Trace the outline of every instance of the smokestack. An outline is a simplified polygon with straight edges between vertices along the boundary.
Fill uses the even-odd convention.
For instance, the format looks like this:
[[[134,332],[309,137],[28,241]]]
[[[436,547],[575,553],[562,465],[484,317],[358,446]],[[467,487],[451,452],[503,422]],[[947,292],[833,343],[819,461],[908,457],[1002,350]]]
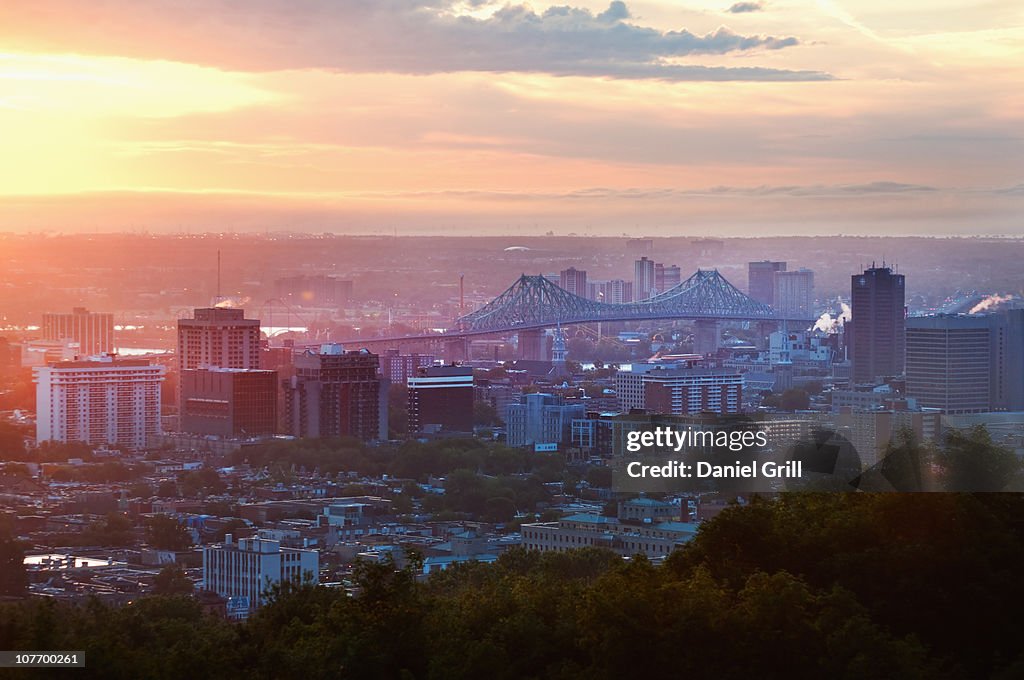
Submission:
[[[464,315],[464,273],[460,273],[459,277],[460,279],[460,303],[459,312],[460,316]]]
[[[217,255],[217,274],[216,295],[215,304],[221,302],[221,252],[218,248]]]

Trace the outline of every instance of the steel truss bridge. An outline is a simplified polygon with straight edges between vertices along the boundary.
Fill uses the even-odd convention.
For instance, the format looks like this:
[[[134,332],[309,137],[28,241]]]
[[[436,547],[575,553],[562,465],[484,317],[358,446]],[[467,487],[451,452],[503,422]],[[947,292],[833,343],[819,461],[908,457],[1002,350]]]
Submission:
[[[458,319],[452,332],[459,334],[497,333],[583,323],[669,319],[691,319],[757,321],[776,321],[781,319],[771,307],[747,296],[730,283],[716,270],[699,270],[684,282],[652,298],[630,303],[607,303],[590,300],[570,293],[544,277],[524,275],[505,291],[485,306]]]
[[[523,275],[506,290],[486,305],[457,319],[450,330],[445,333],[356,339],[348,342],[359,344],[412,341],[433,341],[456,340],[473,336],[509,334],[525,331],[588,323],[625,321],[666,320],[694,320],[750,322],[792,322],[796,325],[813,323],[813,319],[782,317],[771,307],[749,297],[726,280],[716,269],[699,270],[682,283],[652,298],[632,303],[604,303],[574,295],[542,276]]]

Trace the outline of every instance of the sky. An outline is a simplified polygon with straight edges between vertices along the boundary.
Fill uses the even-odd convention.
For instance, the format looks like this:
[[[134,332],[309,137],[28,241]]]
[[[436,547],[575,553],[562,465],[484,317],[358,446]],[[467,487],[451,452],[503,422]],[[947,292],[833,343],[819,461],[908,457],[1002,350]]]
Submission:
[[[0,231],[285,231],[470,235],[536,233],[609,235],[980,234],[1024,235],[1024,3],[1017,1],[909,0],[607,1],[564,4],[440,0],[10,0],[0,4]]]

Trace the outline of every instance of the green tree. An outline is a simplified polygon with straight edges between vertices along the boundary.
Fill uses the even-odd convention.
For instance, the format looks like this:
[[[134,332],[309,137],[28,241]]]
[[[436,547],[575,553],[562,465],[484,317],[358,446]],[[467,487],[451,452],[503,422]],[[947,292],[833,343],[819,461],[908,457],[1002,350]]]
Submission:
[[[192,545],[191,536],[185,528],[176,518],[166,515],[155,515],[147,520],[146,526],[147,532],[147,540],[152,547],[162,550],[182,551],[187,549]]]
[[[187,471],[178,476],[178,487],[184,497],[192,497],[204,494],[219,494],[225,492],[226,486],[215,469],[206,467],[195,470]]]
[[[82,535],[83,542],[88,545],[113,546],[125,546],[131,544],[133,539],[132,534],[134,527],[132,520],[122,513],[113,512],[106,515],[103,520],[90,524],[85,530]]]
[[[480,400],[475,400],[473,406],[473,415],[474,425],[484,427],[499,426],[503,424],[494,406],[488,402]]]
[[[25,460],[25,433],[23,429],[11,423],[4,421],[0,421],[0,461],[9,460]]]
[[[187,576],[183,568],[176,564],[169,564],[163,567],[154,579],[153,592],[155,595],[166,596],[175,596],[192,595],[194,588],[193,583]]]
[[[806,410],[810,404],[810,397],[806,391],[798,388],[789,388],[783,392],[779,400],[779,409],[786,411]]]
[[[950,491],[999,491],[1011,489],[1018,483],[1022,467],[1021,461],[1012,450],[994,443],[987,428],[982,425],[977,425],[967,430],[949,430],[944,446],[937,456],[936,461],[942,470],[945,488]]]
[[[0,595],[9,596],[21,596],[26,593],[28,584],[28,577],[26,568],[24,564],[25,544],[8,531],[0,531]]]
[[[236,539],[238,536],[238,531],[248,529],[249,525],[245,520],[238,518],[232,518],[227,520],[223,526],[216,532],[214,539],[217,543],[225,540],[227,534],[232,534]]]
[[[507,497],[494,497],[486,500],[484,516],[487,521],[496,522],[509,522],[515,517],[515,504],[513,500]]]

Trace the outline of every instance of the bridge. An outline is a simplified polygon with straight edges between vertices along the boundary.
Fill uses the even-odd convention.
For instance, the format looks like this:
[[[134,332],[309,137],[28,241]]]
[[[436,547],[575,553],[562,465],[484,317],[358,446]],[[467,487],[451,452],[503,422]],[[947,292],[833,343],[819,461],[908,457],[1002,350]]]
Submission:
[[[456,320],[451,335],[463,335],[509,332],[583,323],[669,319],[759,321],[780,321],[784,320],[770,307],[747,296],[730,283],[716,270],[699,270],[684,282],[652,298],[630,303],[610,303],[594,301],[570,293],[542,276],[523,275],[509,288],[485,306]]]
[[[574,295],[542,276],[523,275],[506,290],[486,305],[457,319],[449,330],[443,333],[353,339],[347,343],[364,346],[396,345],[412,342],[435,342],[456,341],[475,336],[497,335],[536,331],[553,327],[602,322],[660,320],[695,320],[699,322],[731,321],[742,322],[789,322],[810,326],[814,319],[785,318],[769,306],[751,298],[739,290],[714,270],[699,270],[682,283],[652,298],[630,303],[604,303]]]

